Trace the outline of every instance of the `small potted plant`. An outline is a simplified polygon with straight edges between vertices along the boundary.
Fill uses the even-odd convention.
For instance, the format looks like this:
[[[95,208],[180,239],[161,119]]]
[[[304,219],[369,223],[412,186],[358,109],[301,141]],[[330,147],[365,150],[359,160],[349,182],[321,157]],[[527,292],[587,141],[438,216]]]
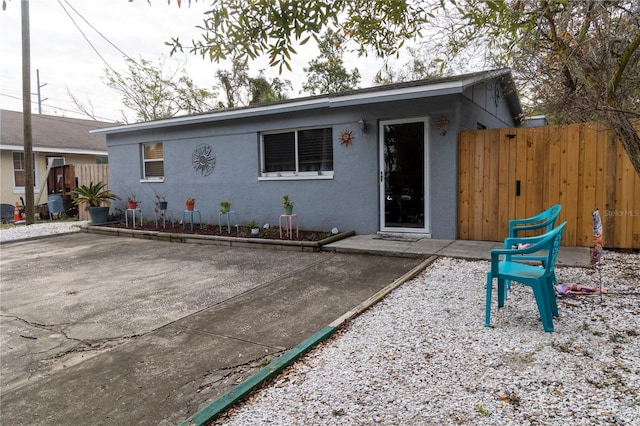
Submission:
[[[220,213],[223,214],[230,212],[231,204],[231,202],[230,202],[226,200],[220,202]]]
[[[292,213],[293,208],[294,204],[292,200],[290,199],[289,195],[284,195],[282,204],[283,204],[285,214],[287,215],[291,215]]]
[[[89,212],[92,224],[98,224],[107,222],[109,210],[109,207],[112,201],[121,199],[119,197],[108,190],[104,182],[98,182],[96,183],[90,182],[90,184],[76,187],[73,192],[78,196],[74,201],[74,203],[79,206],[84,204],[86,208]]]
[[[127,198],[128,205],[128,209],[137,209],[138,205],[138,201],[136,199],[136,194],[134,193],[130,193],[130,194]]]
[[[158,195],[156,195],[156,203],[157,207],[161,210],[166,210],[168,207],[168,203],[165,199],[164,196]]]
[[[255,220],[252,220],[249,224],[250,231],[250,235],[253,237],[258,237],[260,233],[260,229],[258,228]]]
[[[160,194],[152,187],[151,188],[154,193],[155,197],[155,211],[157,212],[160,210],[166,210],[168,207],[168,203],[166,200],[164,195]]]
[[[186,210],[191,211],[193,211],[195,206],[195,198],[193,197],[188,197],[185,201]]]

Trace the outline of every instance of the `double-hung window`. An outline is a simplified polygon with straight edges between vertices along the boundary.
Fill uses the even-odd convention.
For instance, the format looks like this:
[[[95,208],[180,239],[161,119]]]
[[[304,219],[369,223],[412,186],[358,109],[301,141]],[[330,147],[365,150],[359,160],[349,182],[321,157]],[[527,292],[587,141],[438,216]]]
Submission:
[[[20,192],[25,190],[26,175],[25,164],[25,159],[24,152],[13,152],[12,158],[13,162],[14,191]],[[35,160],[35,153],[33,157],[34,173],[34,188],[36,187],[36,183],[37,179],[36,170],[37,168]]]
[[[163,146],[163,142],[153,142],[151,143],[143,143],[142,146],[142,176],[144,180],[164,180],[164,167]]]
[[[274,174],[280,176],[303,175],[319,175],[323,172],[333,172],[333,140],[331,128],[313,128],[283,132],[262,134],[262,166],[263,174],[270,175]]]

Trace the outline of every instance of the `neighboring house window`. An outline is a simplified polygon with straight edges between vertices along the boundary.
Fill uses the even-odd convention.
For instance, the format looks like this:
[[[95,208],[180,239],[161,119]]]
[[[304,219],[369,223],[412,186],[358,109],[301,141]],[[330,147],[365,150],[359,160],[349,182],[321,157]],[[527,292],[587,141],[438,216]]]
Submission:
[[[277,133],[266,133],[262,135],[262,164],[264,173],[303,174],[320,174],[317,172],[333,171],[333,140],[331,128],[316,128]]]
[[[143,160],[143,179],[152,180],[162,180],[164,176],[163,143],[161,142],[155,142],[151,143],[146,143],[142,144]]]
[[[106,156],[97,156],[96,159],[96,164],[102,164],[100,165],[107,164],[108,164],[108,157]]]
[[[24,190],[26,178],[25,167],[25,163],[24,152],[13,152],[13,159],[14,181],[14,188]],[[36,174],[34,170],[34,188],[36,181]],[[35,154],[33,163],[34,165],[34,169],[36,169]]]
[[[47,167],[51,166],[52,167],[64,165],[66,164],[65,157],[53,156],[46,156],[46,165]]]

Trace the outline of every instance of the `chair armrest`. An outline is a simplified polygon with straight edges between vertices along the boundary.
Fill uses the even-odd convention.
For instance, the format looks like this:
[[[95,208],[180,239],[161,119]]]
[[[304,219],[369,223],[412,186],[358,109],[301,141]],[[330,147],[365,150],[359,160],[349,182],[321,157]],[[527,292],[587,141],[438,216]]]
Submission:
[[[504,240],[504,249],[512,249],[514,245],[521,244],[528,244],[532,245],[537,243],[548,236],[546,234],[530,237],[509,237]]]
[[[507,238],[505,241],[505,246],[510,243],[517,242],[523,242],[531,244],[529,247],[520,249],[507,248],[501,249],[492,249],[491,252],[492,274],[496,275],[498,272],[498,264],[501,255],[504,255],[507,261],[511,261],[512,256],[516,256],[530,254],[537,252],[545,248],[553,235],[546,234],[540,236],[515,239],[517,238]]]

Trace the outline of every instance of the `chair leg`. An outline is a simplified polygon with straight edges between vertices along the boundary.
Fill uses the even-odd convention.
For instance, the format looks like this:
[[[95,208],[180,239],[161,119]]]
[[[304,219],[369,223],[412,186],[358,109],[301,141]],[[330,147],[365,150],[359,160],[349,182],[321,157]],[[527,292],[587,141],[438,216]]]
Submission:
[[[491,327],[490,320],[491,303],[492,295],[492,284],[493,280],[491,272],[487,272],[486,292],[485,321],[485,327]]]
[[[506,294],[507,292],[505,280],[501,278],[497,278],[498,284],[498,307],[500,308],[504,306],[504,303],[506,299]]]
[[[545,288],[547,291],[547,299],[551,314],[555,317],[559,316],[555,292],[553,283],[555,282],[551,278],[547,283]]]
[[[548,293],[546,289],[538,287],[539,288],[533,288],[533,292],[545,332],[553,332],[554,330],[551,311],[550,305],[550,301],[548,299]]]

